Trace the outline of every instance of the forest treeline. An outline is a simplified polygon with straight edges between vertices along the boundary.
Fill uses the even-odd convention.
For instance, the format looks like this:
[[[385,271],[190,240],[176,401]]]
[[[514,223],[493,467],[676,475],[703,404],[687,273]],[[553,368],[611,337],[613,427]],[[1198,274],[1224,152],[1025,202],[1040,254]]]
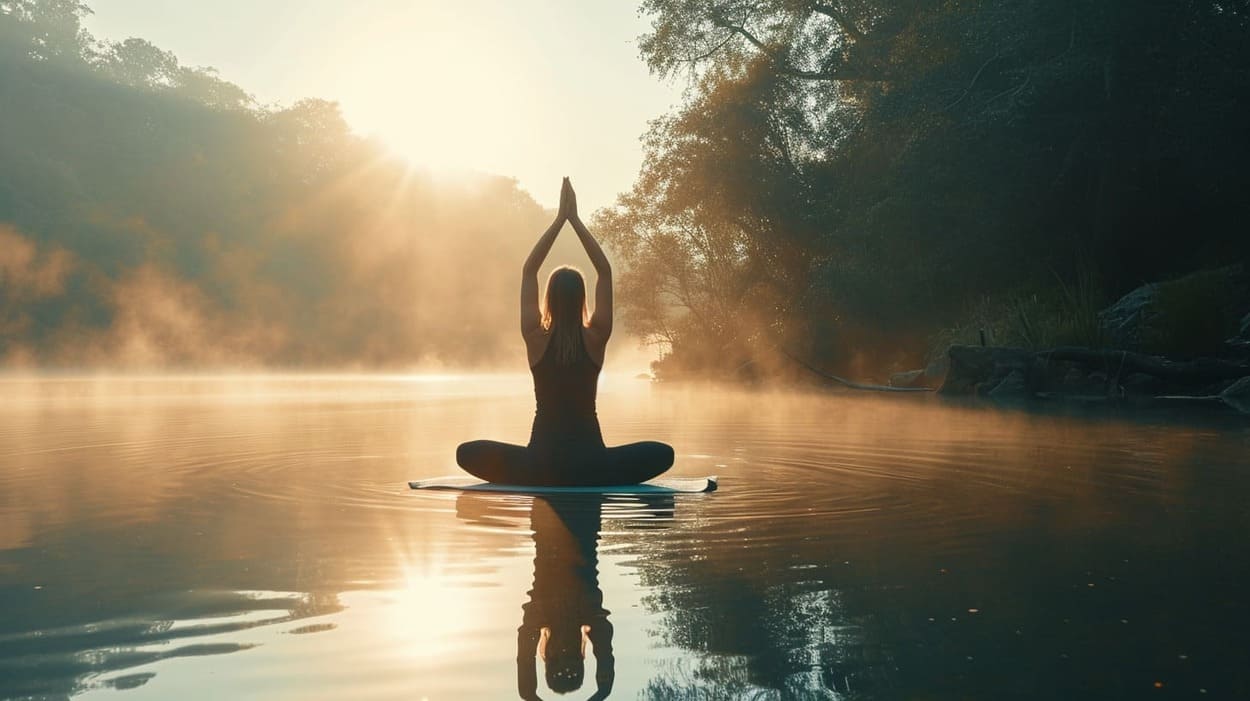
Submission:
[[[972,341],[987,328],[994,343],[1098,345],[1095,310],[1140,283],[1246,260],[1250,140],[1250,0],[642,0],[640,11],[652,24],[639,49],[655,74],[688,82],[683,106],[653,122],[644,139],[646,159],[634,187],[592,221],[615,254],[621,326],[659,345],[661,375],[721,374],[782,359],[778,349],[857,376],[916,365],[941,341]],[[145,40],[99,41],[81,26],[89,7],[75,0],[0,0],[0,366],[406,366],[433,361],[465,367],[515,359],[515,268],[549,217],[510,177],[445,178],[414,170],[350,131],[334,103],[311,98],[283,107],[266,106],[210,69],[191,67]]]
[[[452,178],[413,170],[379,146],[352,133],[334,103],[310,98],[285,107],[266,106],[210,69],[189,67],[146,40],[98,41],[82,28],[88,6],[72,0],[0,0],[0,365],[35,367],[214,367],[261,366],[368,367],[520,365],[514,301],[520,263],[551,217],[509,178],[465,175]]]
[[[630,326],[666,349],[660,373],[723,372],[780,357],[779,347],[851,373],[917,366],[937,340],[975,342],[974,331],[991,327],[1004,343],[1099,343],[1096,309],[1136,285],[1246,259],[1250,140],[1250,1],[1221,0],[643,0],[652,30],[641,38],[641,53],[655,73],[690,81],[684,107],[654,122],[646,137],[647,159],[634,187],[596,222],[627,264],[619,296]]]

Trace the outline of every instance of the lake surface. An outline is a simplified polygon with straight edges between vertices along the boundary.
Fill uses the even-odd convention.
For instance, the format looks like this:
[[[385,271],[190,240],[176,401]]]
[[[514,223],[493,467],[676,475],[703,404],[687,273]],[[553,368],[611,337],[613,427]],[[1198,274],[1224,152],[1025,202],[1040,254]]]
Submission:
[[[766,393],[673,387],[606,375],[600,389],[600,417],[608,444],[655,438],[675,445],[677,476],[721,475],[719,492],[666,498],[558,498],[412,492],[405,481],[454,473],[454,446],[481,437],[525,442],[534,405],[527,378],[518,376],[264,376],[0,379],[0,698],[237,699],[503,699],[578,687],[565,698],[680,699],[1250,698],[1250,424],[1245,418],[1042,414],[944,404],[935,397]]]

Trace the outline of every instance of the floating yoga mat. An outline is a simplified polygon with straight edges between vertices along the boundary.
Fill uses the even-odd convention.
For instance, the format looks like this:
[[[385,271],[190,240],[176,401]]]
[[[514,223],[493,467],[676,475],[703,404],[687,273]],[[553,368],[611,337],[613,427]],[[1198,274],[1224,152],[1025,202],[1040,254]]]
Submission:
[[[665,494],[710,492],[717,488],[717,476],[690,478],[657,478],[640,484],[609,486],[537,486],[513,485],[485,482],[469,476],[449,476],[408,482],[412,489],[472,491],[542,495],[555,494]]]

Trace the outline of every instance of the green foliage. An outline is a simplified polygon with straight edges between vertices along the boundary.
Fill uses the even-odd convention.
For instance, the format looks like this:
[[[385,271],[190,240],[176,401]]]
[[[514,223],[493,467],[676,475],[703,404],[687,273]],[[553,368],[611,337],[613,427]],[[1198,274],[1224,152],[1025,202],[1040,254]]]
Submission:
[[[1223,349],[1225,340],[1237,334],[1238,314],[1249,300],[1246,293],[1244,275],[1239,268],[1225,268],[1199,272],[1159,284],[1157,295],[1149,323],[1142,330],[1143,351],[1155,353],[1187,357],[1217,354]]]
[[[640,46],[653,71],[666,75],[688,71],[691,88],[683,110],[654,124],[647,142],[648,164],[633,191],[618,202],[613,243],[636,264],[629,272],[643,288],[681,269],[687,298],[724,305],[738,332],[693,322],[676,342],[708,346],[692,356],[756,354],[764,337],[788,343],[804,338],[812,353],[850,363],[884,338],[926,336],[965,318],[968,308],[981,308],[1000,333],[1029,345],[1060,339],[1089,343],[1099,341],[1093,301],[1148,281],[1250,253],[1244,229],[1250,133],[1240,123],[1250,104],[1249,8],[1243,3],[1009,0],[938,3],[861,0],[822,3],[790,0],[645,0],[641,6],[653,24]],[[711,231],[733,242],[739,258],[650,259],[638,253],[658,235],[697,238]],[[652,297],[647,313],[634,315],[634,329],[662,337],[689,313]],[[740,296],[742,289],[771,289],[768,309]],[[1065,266],[1074,259],[1099,272],[1097,279]]]

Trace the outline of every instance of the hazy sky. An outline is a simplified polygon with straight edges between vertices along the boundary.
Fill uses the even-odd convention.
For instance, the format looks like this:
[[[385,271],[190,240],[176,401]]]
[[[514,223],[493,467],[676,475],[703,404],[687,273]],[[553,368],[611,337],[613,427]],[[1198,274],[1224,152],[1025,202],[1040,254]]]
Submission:
[[[635,38],[648,28],[631,0],[217,0],[208,3],[167,0],[90,0],[94,13],[85,24],[98,38],[116,40],[136,35],[176,54],[185,65],[214,67],[263,102],[287,105],[304,96],[338,100],[349,123],[361,134],[375,136],[413,162],[515,176],[540,203],[555,207],[562,175],[573,177],[583,213],[609,203],[632,184],[641,160],[640,139],[647,121],[664,113],[679,100],[680,86],[651,77],[639,57]]]

